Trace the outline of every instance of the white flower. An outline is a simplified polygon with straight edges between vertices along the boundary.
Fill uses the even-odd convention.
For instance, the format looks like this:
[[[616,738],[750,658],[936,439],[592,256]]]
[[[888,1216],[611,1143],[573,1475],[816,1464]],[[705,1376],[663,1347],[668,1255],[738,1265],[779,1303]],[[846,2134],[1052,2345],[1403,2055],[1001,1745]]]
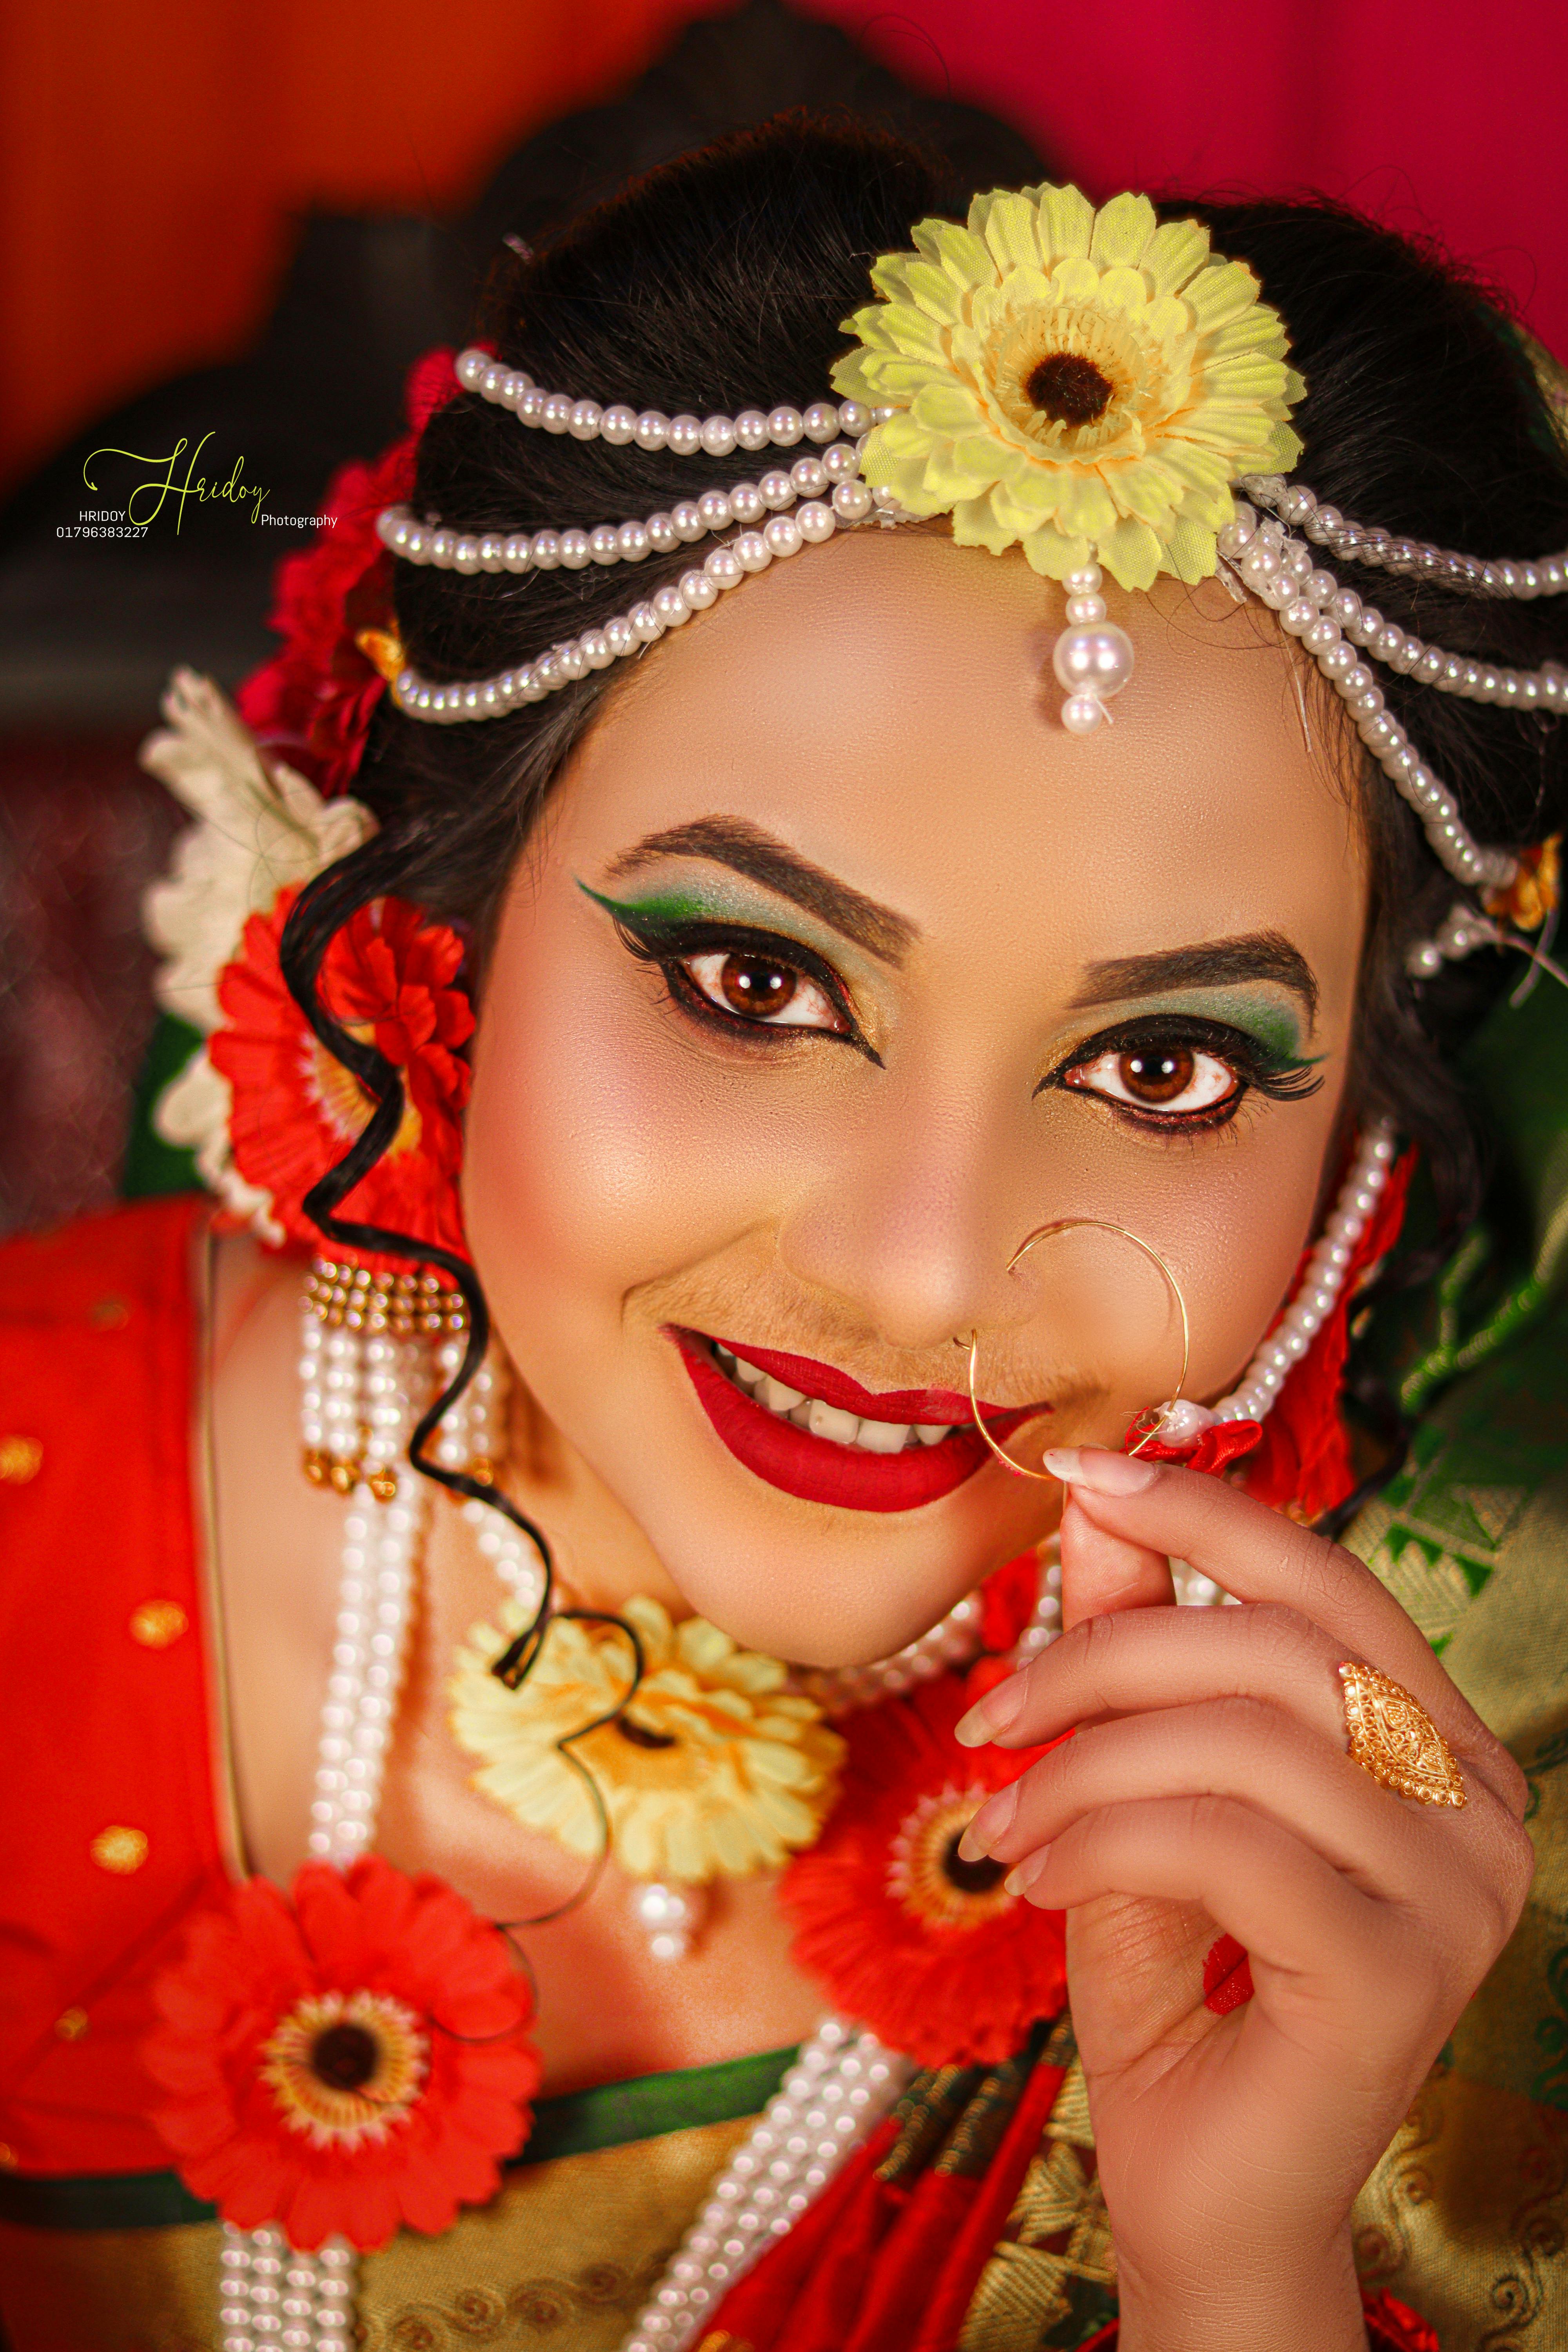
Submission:
[[[213,682],[183,668],[174,672],[162,706],[168,728],[151,736],[141,749],[140,760],[198,820],[178,838],[170,874],[149,887],[142,902],[147,938],[165,956],[153,985],[161,1007],[207,1034],[221,1024],[216,985],[222,970],[237,952],[247,916],[269,909],[281,887],[303,883],[363,842],[376,828],[371,814],[353,798],[325,802],[302,776],[263,752],[247,729]]]
[[[162,1090],[153,1107],[153,1122],[157,1133],[171,1145],[194,1150],[198,1175],[229,1212],[271,1246],[281,1246],[288,1236],[271,1214],[272,1194],[247,1182],[233,1166],[229,1130],[231,1090],[228,1081],[210,1062],[205,1045],[195,1052],[182,1072]]]

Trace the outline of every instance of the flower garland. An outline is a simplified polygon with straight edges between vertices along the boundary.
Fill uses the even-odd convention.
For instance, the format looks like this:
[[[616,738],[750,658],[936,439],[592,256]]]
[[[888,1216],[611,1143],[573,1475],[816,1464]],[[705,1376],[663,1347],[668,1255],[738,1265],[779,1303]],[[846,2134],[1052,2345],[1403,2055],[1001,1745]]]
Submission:
[[[780,1886],[780,1906],[797,1929],[792,1956],[826,1988],[837,2007],[865,2021],[886,2043],[930,2065],[1001,2063],[1021,2048],[1034,2021],[1058,2013],[1066,1996],[1064,1920],[1007,1892],[1003,1864],[960,1861],[956,1849],[964,1828],[990,1794],[1014,1780],[1047,1750],[966,1749],[952,1737],[955,1725],[980,1692],[973,1677],[950,1674],[910,1695],[863,1712],[847,1725],[847,1753],[839,1801],[813,1849],[793,1861]]]
[[[466,950],[449,927],[430,925],[410,903],[388,897],[359,909],[334,936],[321,965],[318,992],[324,1006],[355,1036],[373,1043],[403,1075],[405,1105],[398,1131],[385,1154],[347,1196],[340,1213],[389,1227],[465,1255],[458,1189],[469,1069],[460,1052],[475,1027],[471,1004],[456,982]],[[234,1169],[277,1228],[294,1240],[319,1246],[321,1234],[302,1209],[303,1197],[358,1136],[375,1108],[357,1081],[317,1040],[286,984],[278,955],[281,935],[299,892],[282,890],[268,914],[247,919],[239,954],[225,968],[217,990],[226,1024],[207,1039],[206,1058],[228,1087],[227,1126]],[[360,1251],[355,1258],[373,1271],[403,1271],[407,1262]]]
[[[322,1863],[303,1865],[287,1899],[266,1880],[253,1877],[192,1921],[184,1955],[153,1986],[159,2022],[142,2046],[143,2063],[163,2094],[153,2114],[186,2185],[241,2229],[278,2221],[294,2246],[310,2251],[338,2236],[364,2251],[384,2244],[401,2224],[437,2233],[453,2222],[460,2204],[485,2202],[499,2186],[499,2163],[525,2141],[542,2069],[528,2035],[533,1998],[502,1936],[435,1876],[409,1877],[372,1855],[342,1873]]]

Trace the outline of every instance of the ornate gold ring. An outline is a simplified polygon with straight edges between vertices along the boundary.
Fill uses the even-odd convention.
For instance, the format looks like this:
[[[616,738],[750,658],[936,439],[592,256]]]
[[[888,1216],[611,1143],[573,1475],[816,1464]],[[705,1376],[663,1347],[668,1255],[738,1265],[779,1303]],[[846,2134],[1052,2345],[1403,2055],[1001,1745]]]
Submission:
[[[1343,1689],[1350,1756],[1378,1783],[1423,1804],[1462,1808],[1468,1801],[1457,1759],[1427,1713],[1400,1684],[1373,1668],[1347,1661],[1337,1667]]]

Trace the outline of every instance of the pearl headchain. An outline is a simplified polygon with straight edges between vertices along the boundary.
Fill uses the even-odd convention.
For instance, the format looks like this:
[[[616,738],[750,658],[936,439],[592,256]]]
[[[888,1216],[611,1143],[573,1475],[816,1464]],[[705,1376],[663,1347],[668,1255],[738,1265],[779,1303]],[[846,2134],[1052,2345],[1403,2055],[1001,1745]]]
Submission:
[[[523,663],[484,679],[440,685],[405,667],[391,682],[396,706],[421,722],[457,723],[497,718],[633,655],[773,562],[872,520],[886,525],[910,520],[889,491],[870,489],[858,476],[865,435],[892,413],[849,400],[700,418],[549,394],[479,349],[467,349],[456,362],[459,383],[531,428],[688,457],[815,443],[820,452],[638,520],[520,533],[470,532],[423,522],[403,505],[383,510],[376,527],[384,545],[402,560],[470,574],[635,563],[742,525],[741,530],[648,599]],[[1247,477],[1240,486],[1268,514],[1241,499],[1217,540],[1222,572],[1237,594],[1250,593],[1277,612],[1350,709],[1363,740],[1423,824],[1434,855],[1460,885],[1479,892],[1507,891],[1520,869],[1512,854],[1479,845],[1460,820],[1457,803],[1389,712],[1364,656],[1438,691],[1508,709],[1568,711],[1568,668],[1552,662],[1525,672],[1451,653],[1398,628],[1337,579],[1313,551],[1416,578],[1458,593],[1521,600],[1568,592],[1568,555],[1485,561],[1350,521],[1303,485],[1277,477]],[[1067,624],[1053,650],[1053,669],[1068,694],[1060,716],[1068,731],[1087,734],[1110,717],[1104,705],[1131,680],[1134,651],[1128,635],[1108,620],[1100,568],[1090,562],[1067,576]],[[1429,979],[1447,961],[1510,938],[1488,915],[1461,900],[1433,938],[1415,944],[1405,959],[1412,978]]]

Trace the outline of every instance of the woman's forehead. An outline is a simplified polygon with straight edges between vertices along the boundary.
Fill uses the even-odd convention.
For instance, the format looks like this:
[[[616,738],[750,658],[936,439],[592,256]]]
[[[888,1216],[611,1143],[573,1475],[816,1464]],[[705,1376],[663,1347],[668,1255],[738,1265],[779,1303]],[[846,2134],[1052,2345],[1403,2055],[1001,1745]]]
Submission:
[[[1360,934],[1362,861],[1352,803],[1280,638],[1214,587],[1117,597],[1112,613],[1135,641],[1137,669],[1109,725],[1087,739],[1066,732],[1049,661],[1061,595],[1016,555],[997,558],[932,534],[884,534],[850,540],[784,567],[699,618],[647,662],[584,745],[555,814],[555,853],[572,861],[622,862],[642,845],[675,837],[689,856],[692,827],[724,817],[763,830],[931,937],[1014,903],[1042,908],[1101,956],[1135,955],[1184,940],[1264,929]]]

